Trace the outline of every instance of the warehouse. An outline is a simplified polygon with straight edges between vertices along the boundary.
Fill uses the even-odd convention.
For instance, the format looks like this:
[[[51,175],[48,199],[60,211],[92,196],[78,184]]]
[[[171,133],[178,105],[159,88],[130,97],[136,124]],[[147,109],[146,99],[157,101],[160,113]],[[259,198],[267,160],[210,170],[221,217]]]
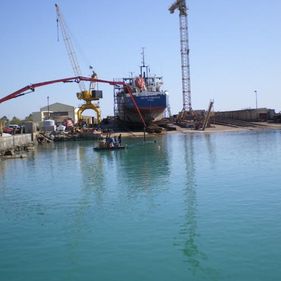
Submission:
[[[79,109],[72,106],[60,103],[55,103],[48,106],[42,107],[39,112],[33,112],[32,115],[33,121],[39,123],[44,120],[48,119],[52,119],[53,120],[57,123],[61,123],[66,119],[72,119],[76,124],[77,120],[76,113]]]

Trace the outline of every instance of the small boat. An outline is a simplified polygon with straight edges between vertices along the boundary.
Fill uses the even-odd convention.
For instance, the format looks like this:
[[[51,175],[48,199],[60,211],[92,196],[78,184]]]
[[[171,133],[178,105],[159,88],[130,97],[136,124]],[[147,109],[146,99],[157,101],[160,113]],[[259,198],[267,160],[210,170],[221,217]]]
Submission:
[[[121,145],[121,134],[119,137],[119,141],[117,141],[117,138],[112,138],[108,135],[106,138],[100,141],[99,142],[97,147],[94,147],[94,150],[97,151],[114,150],[118,150],[123,149],[126,147]]]
[[[113,150],[116,150],[125,149],[125,146],[114,146],[110,147],[104,146],[106,147],[94,147],[94,150],[97,151],[102,151],[111,150],[109,151]]]

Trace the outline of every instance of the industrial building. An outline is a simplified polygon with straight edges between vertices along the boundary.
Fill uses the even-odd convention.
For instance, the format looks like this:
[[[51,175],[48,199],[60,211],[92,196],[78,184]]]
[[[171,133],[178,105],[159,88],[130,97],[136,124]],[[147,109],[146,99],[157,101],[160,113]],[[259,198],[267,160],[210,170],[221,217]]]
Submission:
[[[55,121],[56,123],[60,123],[64,121],[66,119],[71,118],[74,122],[75,124],[78,120],[77,119],[77,114],[78,108],[76,108],[72,106],[60,103],[56,103],[40,108],[40,112],[34,112],[32,113],[32,117],[34,122],[39,123],[47,119],[51,119]]]

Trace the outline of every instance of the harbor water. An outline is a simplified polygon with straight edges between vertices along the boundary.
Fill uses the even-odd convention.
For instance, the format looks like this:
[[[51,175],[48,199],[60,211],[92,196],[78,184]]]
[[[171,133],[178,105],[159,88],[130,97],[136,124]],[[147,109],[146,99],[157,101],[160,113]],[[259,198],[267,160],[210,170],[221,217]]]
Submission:
[[[281,272],[281,218],[281,174],[280,170],[281,148],[281,132],[277,131],[241,132],[205,134],[170,134],[149,139],[144,145],[141,138],[121,140],[129,147],[125,150],[97,152],[93,151],[94,143],[89,141],[57,143],[40,146],[25,159],[0,161],[0,281],[69,281],[73,280],[128,281],[215,280],[238,281],[280,280]]]

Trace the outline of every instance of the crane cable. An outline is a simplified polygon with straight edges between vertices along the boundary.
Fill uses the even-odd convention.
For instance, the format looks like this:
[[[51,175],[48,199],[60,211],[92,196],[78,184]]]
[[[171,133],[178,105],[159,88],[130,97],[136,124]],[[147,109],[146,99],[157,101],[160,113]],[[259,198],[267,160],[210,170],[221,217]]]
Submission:
[[[56,20],[57,26],[57,42],[61,41],[60,40],[59,35],[59,21],[58,16]]]

